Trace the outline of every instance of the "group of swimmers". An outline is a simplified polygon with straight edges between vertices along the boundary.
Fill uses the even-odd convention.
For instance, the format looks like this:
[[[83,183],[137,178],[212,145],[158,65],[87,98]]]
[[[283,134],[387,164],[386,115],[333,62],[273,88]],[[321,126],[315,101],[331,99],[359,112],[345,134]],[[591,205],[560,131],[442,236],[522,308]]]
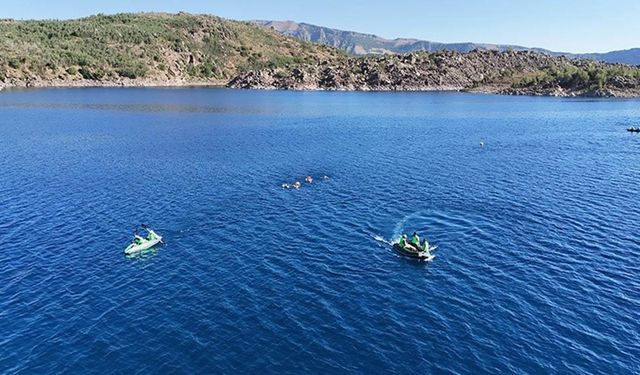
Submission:
[[[418,232],[413,232],[412,238],[411,238],[410,242],[408,242],[408,238],[406,234],[403,234],[400,240],[399,245],[404,249],[408,245],[410,245],[416,249],[416,250],[421,251],[421,250],[427,252],[427,255],[429,255],[429,244],[427,240],[428,239],[425,239],[423,244],[421,244],[420,239],[417,233]]]
[[[293,184],[285,183],[282,184],[282,188],[287,189],[292,189],[290,188],[296,189],[296,190],[301,188],[302,184],[300,181],[297,180],[292,183]],[[304,178],[304,182],[308,184],[312,184],[314,180],[312,176],[310,175],[309,175]],[[329,180],[328,176],[324,175],[321,179],[327,181],[325,180]]]

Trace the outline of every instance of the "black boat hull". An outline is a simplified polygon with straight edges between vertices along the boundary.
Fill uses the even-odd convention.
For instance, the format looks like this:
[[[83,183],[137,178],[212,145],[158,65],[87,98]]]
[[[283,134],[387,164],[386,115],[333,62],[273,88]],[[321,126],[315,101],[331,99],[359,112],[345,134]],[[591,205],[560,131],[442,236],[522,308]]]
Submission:
[[[430,260],[434,258],[434,256],[428,256],[425,252],[421,251],[418,251],[413,248],[412,245],[408,245],[404,248],[399,245],[399,243],[394,243],[393,246],[394,250],[395,250],[399,253],[405,256],[417,259],[428,260]]]

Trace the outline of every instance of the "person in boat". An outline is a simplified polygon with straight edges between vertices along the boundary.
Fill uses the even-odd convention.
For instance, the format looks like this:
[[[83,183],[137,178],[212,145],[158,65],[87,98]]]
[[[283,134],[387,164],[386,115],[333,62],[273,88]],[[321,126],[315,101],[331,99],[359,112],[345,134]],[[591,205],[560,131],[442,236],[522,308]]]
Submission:
[[[133,243],[137,245],[138,245],[142,244],[143,240],[143,238],[136,234],[134,237]]]
[[[411,244],[415,246],[417,250],[421,248],[420,239],[417,233],[418,232],[413,232],[413,234],[411,240]]]
[[[403,234],[399,242],[399,246],[404,249],[407,243],[407,235],[405,234]]]
[[[424,244],[422,248],[422,249],[426,254],[429,258],[431,255],[430,250],[430,246],[428,240],[426,239],[424,240]]]

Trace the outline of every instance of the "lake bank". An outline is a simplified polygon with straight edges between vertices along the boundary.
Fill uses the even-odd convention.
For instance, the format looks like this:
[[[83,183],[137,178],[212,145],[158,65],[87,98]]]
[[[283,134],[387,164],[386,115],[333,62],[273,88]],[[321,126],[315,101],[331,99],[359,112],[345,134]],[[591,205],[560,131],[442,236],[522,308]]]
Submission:
[[[519,96],[561,97],[566,98],[576,97],[591,98],[614,98],[627,99],[640,97],[640,90],[624,90],[598,89],[588,90],[576,93],[559,87],[552,87],[537,89],[516,88],[501,86],[492,86],[471,88],[460,86],[414,86],[370,87],[366,86],[358,87],[320,87],[316,85],[294,86],[290,87],[254,82],[240,84],[236,81],[218,80],[163,80],[141,79],[125,79],[112,81],[106,80],[95,80],[77,79],[73,80],[63,79],[45,80],[35,79],[24,81],[16,81],[0,83],[0,91],[8,91],[12,89],[39,88],[94,88],[127,87],[131,88],[191,87],[233,88],[250,90],[271,91],[304,91],[357,92],[456,92],[476,94]]]
[[[224,80],[186,80],[182,79],[170,80],[146,79],[128,79],[109,80],[68,79],[55,79],[49,80],[41,79],[19,80],[14,79],[7,82],[0,82],[0,90],[4,89],[19,88],[71,88],[94,87],[205,87],[209,86],[214,87],[223,87],[228,83]]]
[[[519,96],[579,97],[598,98],[627,98],[640,97],[640,68],[585,60],[575,60],[532,52],[514,52],[478,51],[466,53],[440,52],[320,60],[243,70],[227,76],[232,78],[201,78],[184,74],[173,76],[150,76],[133,78],[111,75],[98,79],[82,78],[78,75],[60,75],[50,78],[35,75],[7,78],[3,84],[7,87],[153,87],[222,86],[245,89],[304,91],[370,91],[429,92],[452,91]]]

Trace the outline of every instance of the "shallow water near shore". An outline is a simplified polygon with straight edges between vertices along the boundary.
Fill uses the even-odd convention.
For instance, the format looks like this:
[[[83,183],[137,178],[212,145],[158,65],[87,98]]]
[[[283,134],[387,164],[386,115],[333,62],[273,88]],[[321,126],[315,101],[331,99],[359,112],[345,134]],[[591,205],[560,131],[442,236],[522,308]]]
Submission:
[[[640,121],[640,100],[580,100],[443,93],[268,92],[202,88],[177,89],[94,88],[3,91],[0,100],[0,372],[15,373],[388,373],[583,373],[628,374],[640,372],[640,281],[638,226],[640,222],[640,136],[624,130]],[[431,264],[403,258],[384,242],[416,229],[438,247]],[[122,255],[135,225],[149,223],[168,244],[133,259]],[[299,190],[285,190],[280,185],[302,179],[308,174],[317,178]]]

